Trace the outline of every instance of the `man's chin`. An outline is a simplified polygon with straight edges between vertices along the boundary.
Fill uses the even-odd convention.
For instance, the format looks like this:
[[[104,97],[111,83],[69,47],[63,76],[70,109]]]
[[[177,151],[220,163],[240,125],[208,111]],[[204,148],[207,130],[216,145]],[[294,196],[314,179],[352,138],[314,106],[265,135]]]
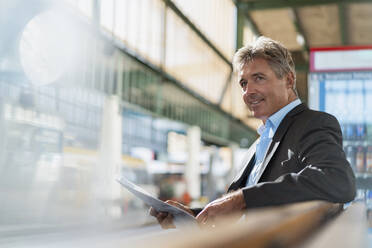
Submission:
[[[253,116],[254,117],[261,120],[265,120],[266,119],[266,115],[261,111],[260,112],[261,107],[260,109],[257,105],[257,107],[248,107],[251,112]]]
[[[257,111],[255,111],[257,112],[253,111],[253,115],[254,117],[263,121],[267,119],[266,115],[264,115],[264,114]]]
[[[261,115],[257,112],[253,111],[253,116],[258,119],[261,119]]]

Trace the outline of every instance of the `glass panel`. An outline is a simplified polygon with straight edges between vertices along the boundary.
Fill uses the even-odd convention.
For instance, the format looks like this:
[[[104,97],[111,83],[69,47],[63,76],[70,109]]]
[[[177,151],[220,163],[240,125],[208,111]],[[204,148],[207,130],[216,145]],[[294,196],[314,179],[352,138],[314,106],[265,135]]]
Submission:
[[[218,48],[227,58],[231,58],[235,50],[235,24],[236,8],[232,0],[202,0],[204,1],[196,0],[190,0],[186,1],[182,0],[172,0],[181,10]]]
[[[82,13],[88,17],[92,17],[93,11],[93,0],[78,0],[77,3],[77,5],[79,9]]]
[[[164,9],[164,5],[162,1],[158,0],[138,0],[134,1],[112,0],[105,1],[101,1],[101,25],[110,32],[114,33],[116,37],[123,41],[127,47],[144,57],[149,61],[159,66],[161,60],[162,42],[163,38],[162,23],[162,17]]]
[[[100,24],[109,31],[112,32],[112,31],[114,27],[114,19],[113,15],[114,9],[114,0],[105,0],[100,2]]]
[[[207,99],[213,102],[217,103],[225,83],[230,71],[229,66],[216,55],[183,21],[170,10],[168,8],[167,13],[167,25],[166,56],[166,71],[174,76],[188,87]]]

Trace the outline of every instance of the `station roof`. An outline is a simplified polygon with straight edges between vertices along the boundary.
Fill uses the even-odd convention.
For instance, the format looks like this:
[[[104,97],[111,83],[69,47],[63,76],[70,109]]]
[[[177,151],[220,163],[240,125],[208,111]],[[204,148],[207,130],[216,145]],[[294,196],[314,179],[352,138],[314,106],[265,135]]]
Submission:
[[[291,50],[296,65],[297,75],[297,88],[301,99],[306,102],[308,93],[307,84],[307,76],[309,69],[309,48],[328,47],[355,46],[363,46],[372,44],[372,1],[368,0],[235,0],[234,2],[255,34],[256,36],[263,35],[282,42],[287,47]],[[254,128],[261,123],[250,116],[249,112],[245,111],[241,108],[240,114],[235,114],[247,124]],[[241,105],[239,98],[234,98],[235,106]]]

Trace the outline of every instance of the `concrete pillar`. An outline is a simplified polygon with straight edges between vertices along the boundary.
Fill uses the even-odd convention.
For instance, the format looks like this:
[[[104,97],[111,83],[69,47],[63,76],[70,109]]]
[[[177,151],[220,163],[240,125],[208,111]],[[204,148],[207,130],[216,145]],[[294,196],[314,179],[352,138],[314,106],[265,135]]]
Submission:
[[[187,134],[187,139],[188,159],[186,167],[186,172],[185,174],[186,178],[187,190],[190,195],[192,199],[196,199],[200,198],[201,194],[201,188],[200,165],[200,153],[201,133],[201,129],[197,126],[193,126],[188,129]]]
[[[228,174],[227,181],[228,185],[234,179],[238,172],[240,168],[238,168],[242,161],[239,161],[237,157],[236,158],[236,153],[239,148],[239,147],[237,144],[233,143],[232,142],[229,146],[231,150],[231,166]]]
[[[100,180],[102,188],[99,192],[101,197],[105,199],[117,199],[120,195],[120,185],[114,180],[119,173],[121,160],[122,140],[122,117],[120,109],[120,101],[119,97],[110,95],[105,97],[103,112],[101,139],[101,143],[99,157],[99,162],[97,170]]]
[[[207,182],[206,188],[205,191],[205,196],[208,197],[209,201],[211,201],[215,199],[216,193],[216,181],[214,177],[214,171],[216,163],[217,162],[219,149],[217,147],[213,146],[211,148],[210,155],[209,168],[208,173],[206,178]]]

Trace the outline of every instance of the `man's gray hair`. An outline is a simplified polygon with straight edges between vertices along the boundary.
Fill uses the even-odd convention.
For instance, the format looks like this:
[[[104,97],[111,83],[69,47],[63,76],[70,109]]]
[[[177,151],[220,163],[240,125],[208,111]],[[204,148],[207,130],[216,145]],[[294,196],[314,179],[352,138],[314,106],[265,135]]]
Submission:
[[[279,42],[271,39],[264,36],[260,36],[253,44],[249,44],[241,48],[235,53],[233,61],[233,65],[235,70],[237,71],[241,70],[244,65],[250,62],[256,58],[262,58],[266,60],[278,78],[282,79],[286,75],[291,72],[293,76],[294,81],[293,90],[298,97],[298,94],[296,88],[296,77],[295,66],[290,52]]]

